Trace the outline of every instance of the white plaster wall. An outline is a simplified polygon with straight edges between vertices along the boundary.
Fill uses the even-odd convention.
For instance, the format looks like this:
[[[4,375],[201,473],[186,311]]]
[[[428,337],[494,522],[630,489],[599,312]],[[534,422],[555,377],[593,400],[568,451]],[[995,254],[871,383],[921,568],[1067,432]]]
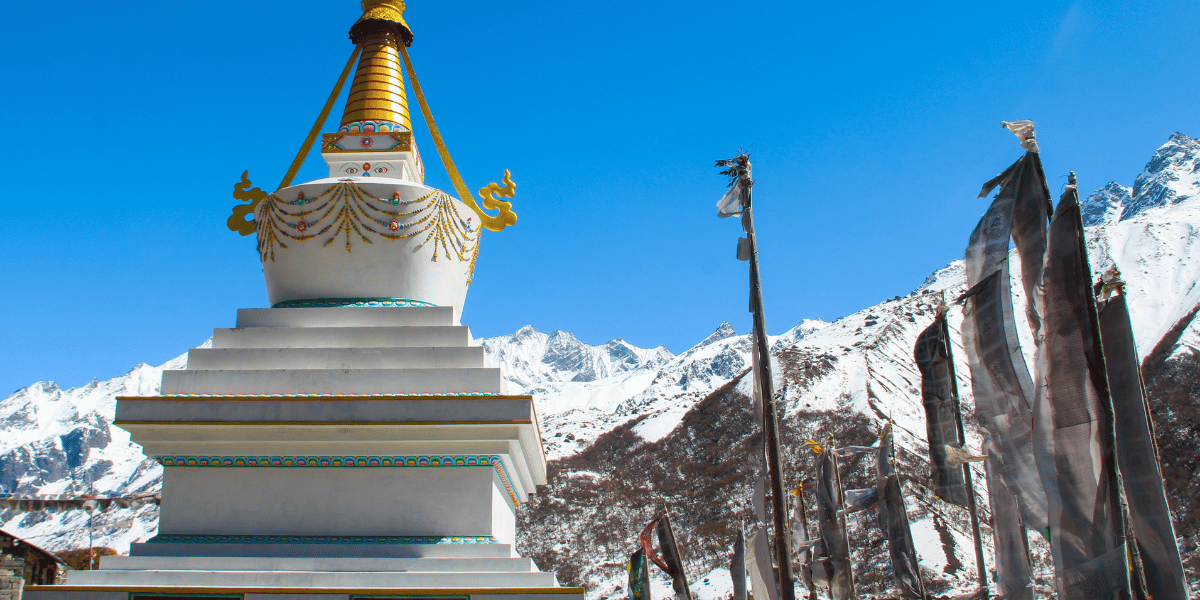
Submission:
[[[262,263],[271,305],[288,300],[327,298],[407,298],[455,308],[455,322],[460,316],[467,292],[470,258],[459,260],[456,252],[447,257],[444,247],[438,249],[439,258],[434,262],[435,245],[432,240],[425,244],[429,231],[405,239],[393,240],[368,232],[371,244],[350,233],[351,250],[347,252],[345,235],[331,231],[304,241],[285,239],[286,249],[276,243],[273,259],[268,256]],[[354,178],[356,184],[372,197],[390,199],[396,191],[404,201],[410,201],[433,192],[433,188],[396,179],[370,178]],[[309,198],[315,199],[338,183],[341,178],[330,178],[297,185],[277,191],[274,195],[284,201],[295,201],[301,191]],[[459,219],[473,223],[468,248],[472,247],[479,234],[480,224],[474,212],[459,200],[451,198],[451,204]],[[402,224],[414,223],[432,213],[426,213],[399,218]],[[331,219],[326,219],[315,225],[323,227]],[[260,204],[259,212],[266,210],[266,204]]]
[[[495,511],[495,470],[489,467],[418,468],[169,468],[165,469],[159,532],[166,534],[249,535],[496,536],[495,525],[505,524],[505,536],[513,529],[511,508]]]
[[[499,542],[512,545],[515,553],[515,537],[516,533],[515,520],[515,508],[498,475],[494,473],[494,483],[491,496],[492,504],[491,510],[493,518],[493,534]]]

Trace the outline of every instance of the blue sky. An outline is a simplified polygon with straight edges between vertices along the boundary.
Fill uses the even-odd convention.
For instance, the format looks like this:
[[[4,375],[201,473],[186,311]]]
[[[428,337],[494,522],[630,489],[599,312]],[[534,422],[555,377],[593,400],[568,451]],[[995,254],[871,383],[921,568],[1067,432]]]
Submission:
[[[768,329],[777,334],[810,317],[830,320],[914,289],[931,272],[958,257],[986,202],[974,198],[981,184],[1020,156],[1016,138],[999,127],[1000,120],[1035,119],[1051,189],[1058,190],[1072,168],[1087,191],[1114,179],[1128,185],[1172,132],[1200,135],[1200,10],[1194,2],[814,3],[766,0],[740,2],[455,2],[411,0],[406,15],[416,37],[410,54],[455,161],[474,189],[513,170],[519,224],[500,233],[486,233],[463,320],[477,337],[506,334],[528,323],[543,331],[568,330],[590,344],[616,338],[682,352],[727,320],[743,333],[749,329],[746,264],[734,260],[738,223],[713,217],[725,181],[711,164],[746,147],[752,152]],[[71,386],[122,374],[138,362],[160,363],[207,339],[214,327],[232,326],[237,308],[267,305],[254,242],[226,230],[233,184],[246,168],[255,184],[272,189],[283,175],[352,49],[345,32],[361,12],[354,1],[100,3],[65,0],[47,14],[42,3],[18,2],[8,7],[0,43],[2,166],[6,189],[0,309],[8,316],[0,338],[0,392],[44,379]],[[413,119],[432,186],[451,189],[422,124]],[[312,153],[297,182],[327,176],[320,154]]]

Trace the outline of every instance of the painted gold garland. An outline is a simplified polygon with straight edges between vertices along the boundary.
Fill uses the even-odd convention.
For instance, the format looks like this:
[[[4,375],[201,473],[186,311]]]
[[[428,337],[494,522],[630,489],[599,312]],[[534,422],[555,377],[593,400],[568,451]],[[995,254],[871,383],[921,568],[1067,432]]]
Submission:
[[[478,231],[469,220],[460,217],[451,197],[436,189],[416,199],[400,201],[398,195],[390,199],[373,197],[353,181],[345,180],[337,183],[318,196],[310,199],[299,194],[295,200],[284,200],[273,194],[267,195],[258,204],[254,221],[243,221],[256,227],[261,261],[274,260],[274,247],[288,248],[286,240],[303,242],[323,238],[325,247],[340,238],[344,239],[346,251],[351,252],[354,239],[372,245],[374,235],[390,241],[407,239],[426,234],[417,249],[432,243],[434,261],[443,256],[473,262],[478,240]]]

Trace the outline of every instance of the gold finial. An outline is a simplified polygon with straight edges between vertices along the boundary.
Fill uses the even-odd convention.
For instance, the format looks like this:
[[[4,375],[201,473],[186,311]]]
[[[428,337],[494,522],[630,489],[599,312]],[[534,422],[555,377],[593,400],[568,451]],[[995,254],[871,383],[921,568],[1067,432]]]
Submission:
[[[370,20],[379,21],[384,21],[397,24],[408,30],[408,26],[403,17],[405,6],[405,0],[362,0],[361,5],[364,15],[359,19],[359,23]],[[411,44],[411,30],[408,35]]]
[[[362,47],[362,53],[349,94],[341,123],[341,130],[350,133],[373,131],[379,132],[412,131],[398,51],[399,44],[410,45],[412,34],[403,17],[405,0],[362,0],[363,15],[350,30],[351,40]]]

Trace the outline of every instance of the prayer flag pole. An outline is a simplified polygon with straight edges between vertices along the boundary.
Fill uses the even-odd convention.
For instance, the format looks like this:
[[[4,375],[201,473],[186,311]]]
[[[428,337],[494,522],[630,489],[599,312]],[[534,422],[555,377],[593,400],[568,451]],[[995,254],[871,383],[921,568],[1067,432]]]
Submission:
[[[787,520],[786,493],[783,483],[777,413],[762,298],[760,274],[752,212],[752,166],[746,153],[732,159],[716,161],[716,166],[727,167],[722,173],[731,177],[730,190],[718,205],[719,216],[731,216],[741,214],[743,227],[747,237],[739,240],[738,257],[748,256],[750,276],[750,308],[753,316],[756,346],[753,350],[759,357],[756,377],[759,387],[763,409],[763,426],[766,460],[770,479],[775,535],[775,551],[781,600],[795,600],[794,578],[791,556],[791,537]]]
[[[978,516],[975,491],[972,480],[972,471],[968,462],[962,464],[968,503],[968,509],[970,513],[978,577],[981,597],[985,598],[989,595],[989,590]],[[950,379],[954,408],[954,414],[959,438],[964,446],[966,440],[956,376],[954,366],[952,346],[945,306],[943,290],[943,300],[938,311],[938,317],[942,328],[949,360],[950,372]]]

